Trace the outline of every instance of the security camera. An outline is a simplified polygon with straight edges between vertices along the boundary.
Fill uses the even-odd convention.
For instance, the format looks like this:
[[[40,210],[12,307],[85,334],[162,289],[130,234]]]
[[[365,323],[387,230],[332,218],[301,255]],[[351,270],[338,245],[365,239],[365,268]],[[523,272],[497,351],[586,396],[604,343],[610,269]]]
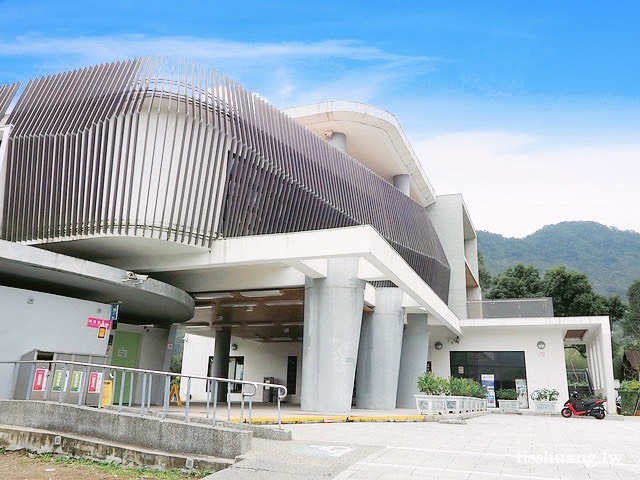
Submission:
[[[127,271],[126,274],[126,278],[129,280],[135,280],[138,278],[136,273],[132,271]]]

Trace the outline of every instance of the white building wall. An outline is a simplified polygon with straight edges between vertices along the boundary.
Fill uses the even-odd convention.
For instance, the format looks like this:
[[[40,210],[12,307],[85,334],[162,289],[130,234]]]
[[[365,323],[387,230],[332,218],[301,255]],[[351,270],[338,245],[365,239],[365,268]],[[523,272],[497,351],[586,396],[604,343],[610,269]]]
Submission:
[[[550,327],[519,327],[515,328],[503,327],[464,327],[464,337],[460,337],[459,343],[450,343],[451,333],[443,327],[433,326],[431,330],[431,335],[429,349],[429,357],[432,362],[432,369],[435,375],[441,377],[449,377],[451,373],[450,356],[450,351],[524,351],[528,393],[530,395],[534,390],[546,388],[559,390],[560,394],[556,407],[558,411],[568,396],[564,350],[563,333],[562,329]],[[434,348],[434,344],[439,341],[444,345],[440,351]],[[547,346],[542,350],[538,348],[537,344],[541,339]],[[529,402],[530,408],[534,405]]]
[[[97,338],[98,329],[87,325],[89,318],[110,319],[110,305],[26,290],[0,286],[0,324],[2,331],[0,338],[0,361],[17,361],[25,354],[35,349],[49,352],[70,353],[101,356],[106,355],[109,333],[102,339]],[[0,398],[9,398],[11,394],[12,366],[0,365]]]
[[[300,404],[301,377],[302,371],[302,342],[266,343],[232,337],[232,344],[238,344],[238,350],[231,352],[231,356],[245,356],[244,380],[262,381],[266,377],[274,377],[275,383],[286,385],[287,363],[289,356],[297,356],[297,385],[296,394],[288,395],[286,402]],[[257,402],[263,399],[263,389],[259,388],[256,397]]]
[[[184,340],[183,358],[181,371],[182,375],[186,375],[207,376],[209,357],[213,356],[215,342],[214,338],[187,333],[186,332]],[[207,400],[206,381],[194,379],[191,386],[191,400],[197,402],[204,402]],[[186,399],[187,387],[187,383],[184,379],[180,385],[180,393],[182,399]]]
[[[431,221],[437,233],[446,254],[451,270],[448,307],[461,319],[467,319],[467,300],[465,254],[465,236],[463,218],[463,201],[461,195],[445,195],[437,197],[436,202],[427,209]]]
[[[287,365],[289,356],[298,356],[297,375],[297,389],[295,394],[288,395],[287,402],[296,404],[300,402],[300,392],[302,364],[302,342],[291,342],[271,343],[261,342],[235,337],[231,337],[231,344],[236,345],[238,349],[229,351],[231,357],[244,356],[244,380],[262,382],[265,377],[274,377],[275,383],[286,385]],[[213,355],[215,342],[213,338],[187,333],[185,337],[182,370],[182,375],[195,375],[206,376],[209,356]],[[192,401],[199,402],[205,402],[207,398],[206,387],[206,382],[201,380],[192,380],[191,395]],[[263,388],[259,387],[253,402],[261,402],[263,398]],[[186,394],[186,381],[181,381],[181,396],[184,400]],[[240,400],[240,394],[232,394],[232,401]]]

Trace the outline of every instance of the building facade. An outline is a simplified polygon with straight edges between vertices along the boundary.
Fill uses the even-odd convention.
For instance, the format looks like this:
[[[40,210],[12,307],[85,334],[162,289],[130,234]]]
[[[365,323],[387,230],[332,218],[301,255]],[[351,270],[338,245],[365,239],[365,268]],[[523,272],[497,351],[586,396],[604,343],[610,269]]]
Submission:
[[[330,102],[280,111],[224,76],[208,68],[156,58],[142,58],[63,73],[30,81],[0,128],[1,239],[10,244],[116,269],[119,275],[143,276],[174,304],[187,305],[188,313],[148,308],[127,290],[109,293],[121,306],[121,331],[145,337],[140,325],[153,325],[155,340],[137,354],[133,364],[166,366],[166,350],[176,330],[167,326],[182,322],[188,333],[185,349],[185,373],[274,381],[288,385],[291,401],[310,411],[345,412],[354,404],[360,408],[383,409],[412,406],[417,377],[428,368],[443,375],[471,369],[475,352],[521,352],[524,374],[531,387],[567,389],[562,351],[571,325],[552,317],[502,321],[469,317],[468,303],[480,301],[475,230],[461,195],[437,196],[395,117],[382,109],[351,102]],[[577,341],[594,340],[593,363],[599,365],[602,392],[613,389],[607,353],[608,322],[591,319]],[[98,285],[89,293],[62,288],[62,296],[105,301],[105,294]],[[15,85],[0,88],[0,106],[3,114],[18,89]],[[22,287],[35,291],[51,289],[36,271]],[[541,353],[530,350],[529,342],[543,340],[548,349]],[[553,363],[554,373],[538,378],[536,371],[548,370]],[[12,288],[16,275],[3,281]],[[206,395],[204,385],[192,395]],[[432,351],[436,342],[447,347]]]

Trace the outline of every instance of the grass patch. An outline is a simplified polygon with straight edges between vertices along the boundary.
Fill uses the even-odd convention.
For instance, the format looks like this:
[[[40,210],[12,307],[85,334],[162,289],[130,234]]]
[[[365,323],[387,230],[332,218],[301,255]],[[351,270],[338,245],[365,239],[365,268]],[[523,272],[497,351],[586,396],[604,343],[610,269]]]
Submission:
[[[193,469],[192,471],[168,470],[161,470],[149,468],[133,467],[123,466],[111,463],[103,463],[85,459],[77,459],[55,454],[40,454],[23,451],[19,453],[24,457],[45,463],[60,464],[89,469],[98,472],[115,477],[125,478],[146,479],[171,480],[199,479],[211,473],[201,469]],[[0,455],[7,453],[4,448],[0,448]]]

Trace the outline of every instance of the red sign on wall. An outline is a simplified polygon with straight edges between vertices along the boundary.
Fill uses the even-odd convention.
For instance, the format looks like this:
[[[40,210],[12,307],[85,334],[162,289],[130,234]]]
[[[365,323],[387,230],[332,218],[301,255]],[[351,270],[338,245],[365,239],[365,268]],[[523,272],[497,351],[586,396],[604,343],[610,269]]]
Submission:
[[[87,323],[87,327],[96,328],[98,329],[102,327],[109,329],[111,326],[111,320],[100,319],[98,318],[89,317]]]
[[[102,373],[98,372],[90,372],[89,376],[88,387],[88,393],[99,393],[101,387]]]
[[[46,383],[46,379],[48,370],[44,368],[37,368],[35,372],[32,389],[34,391],[44,391]]]

